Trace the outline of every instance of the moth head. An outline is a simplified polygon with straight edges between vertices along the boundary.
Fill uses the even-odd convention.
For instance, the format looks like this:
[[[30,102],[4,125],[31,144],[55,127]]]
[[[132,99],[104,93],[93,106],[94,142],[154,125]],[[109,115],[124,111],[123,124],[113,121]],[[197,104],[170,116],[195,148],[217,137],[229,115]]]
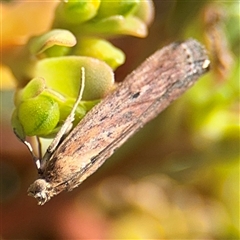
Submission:
[[[51,192],[51,185],[46,180],[42,179],[38,179],[32,184],[31,184],[28,190],[28,195],[33,197],[37,199],[38,203],[38,205],[42,205],[49,201],[52,195]]]

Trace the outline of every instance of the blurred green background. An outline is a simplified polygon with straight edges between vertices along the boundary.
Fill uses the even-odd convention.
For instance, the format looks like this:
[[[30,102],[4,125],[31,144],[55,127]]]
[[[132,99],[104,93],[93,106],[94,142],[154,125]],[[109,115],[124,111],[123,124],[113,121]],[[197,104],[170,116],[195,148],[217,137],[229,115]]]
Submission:
[[[13,134],[10,124],[13,102],[14,86],[7,82],[2,73],[1,110],[1,229],[0,236],[4,239],[200,239],[239,239],[239,92],[239,47],[240,37],[239,14],[240,10],[239,1],[155,1],[155,19],[149,30],[149,36],[144,39],[125,37],[111,41],[126,53],[126,63],[116,70],[116,80],[120,81],[148,56],[159,48],[171,42],[186,39],[190,37],[196,38],[207,47],[212,63],[211,72],[201,78],[199,82],[182,97],[128,141],[93,175],[72,192],[65,192],[55,197],[43,207],[38,206],[35,200],[27,196],[26,191],[37,175],[29,153]],[[28,9],[38,9],[40,3],[28,2]],[[1,23],[4,27],[9,16],[2,11]],[[39,22],[43,21],[44,16],[39,9]],[[9,38],[2,47],[8,48]],[[45,14],[52,14],[50,7]],[[38,22],[38,15],[36,15],[34,23]]]

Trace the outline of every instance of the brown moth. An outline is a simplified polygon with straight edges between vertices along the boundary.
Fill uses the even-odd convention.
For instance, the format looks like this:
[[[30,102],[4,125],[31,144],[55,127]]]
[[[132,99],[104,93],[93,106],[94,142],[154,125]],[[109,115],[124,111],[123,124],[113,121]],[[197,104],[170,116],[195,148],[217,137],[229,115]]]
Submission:
[[[64,140],[60,143],[66,130],[71,122],[74,118],[75,109],[82,95],[82,90],[80,91],[78,99],[71,114],[62,128],[59,135],[52,142],[43,158],[36,161],[37,166],[39,173],[39,178],[28,188],[28,194],[37,199],[39,205],[43,205],[54,196],[65,190],[69,191],[81,184],[85,179],[96,171],[114,152],[118,148],[133,134],[161,112],[174,100],[184,93],[187,89],[191,87],[200,76],[208,71],[210,62],[206,54],[204,47],[195,40],[191,39],[181,43],[174,43],[161,49],[156,52],[145,61],[122,82],[115,91],[110,94],[91,110],[86,116],[67,136]]]

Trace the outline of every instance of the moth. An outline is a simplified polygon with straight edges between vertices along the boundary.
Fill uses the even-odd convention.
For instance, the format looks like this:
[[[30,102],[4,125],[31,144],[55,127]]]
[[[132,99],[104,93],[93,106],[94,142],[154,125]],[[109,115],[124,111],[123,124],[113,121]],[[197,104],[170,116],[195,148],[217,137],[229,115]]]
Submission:
[[[42,159],[36,159],[39,178],[28,188],[28,195],[32,196],[37,199],[39,205],[43,205],[54,196],[60,193],[64,190],[70,191],[80,185],[83,181],[97,170],[114,152],[118,148],[132,135],[152,119],[154,118],[196,82],[198,78],[209,70],[210,62],[203,46],[195,40],[191,39],[184,42],[175,42],[157,51],[141,64],[139,67],[126,77],[124,81],[111,93],[98,104],[80,121],[76,127],[65,136],[74,118],[75,109],[81,98],[83,87],[81,87],[77,100],[69,116],[56,137],[50,145]],[[83,74],[82,85],[84,84],[84,69],[82,69]],[[32,146],[28,146],[30,150]]]

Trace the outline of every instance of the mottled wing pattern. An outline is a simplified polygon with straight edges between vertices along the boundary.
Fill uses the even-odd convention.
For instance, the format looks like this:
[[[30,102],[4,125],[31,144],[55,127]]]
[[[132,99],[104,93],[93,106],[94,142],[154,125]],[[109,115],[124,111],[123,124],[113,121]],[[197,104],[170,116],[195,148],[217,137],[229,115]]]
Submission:
[[[56,194],[65,189],[69,190],[77,186],[90,175],[97,170],[114,151],[119,147],[133,134],[146,123],[155,117],[184,92],[204,73],[208,70],[209,61],[204,49],[196,40],[189,40],[182,43],[174,43],[156,52],[126,78],[122,84],[111,94],[105,98],[102,102],[93,108],[87,115],[73,130],[59,147],[48,163],[44,171],[43,176],[52,186]]]

